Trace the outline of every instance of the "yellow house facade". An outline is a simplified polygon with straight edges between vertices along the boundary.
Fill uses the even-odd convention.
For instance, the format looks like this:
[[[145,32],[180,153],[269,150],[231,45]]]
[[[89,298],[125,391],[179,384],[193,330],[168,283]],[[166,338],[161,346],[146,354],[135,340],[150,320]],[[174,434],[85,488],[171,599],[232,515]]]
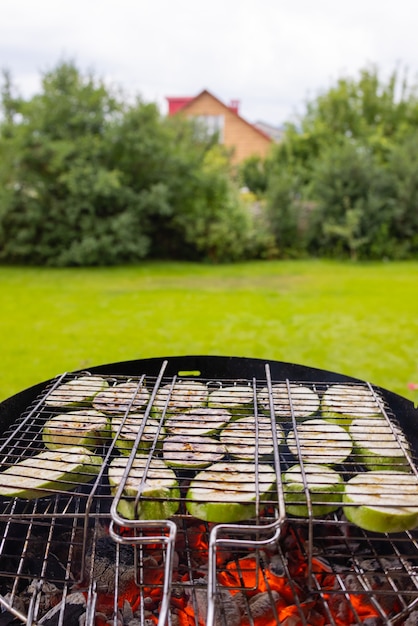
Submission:
[[[251,156],[258,156],[264,159],[269,152],[273,142],[269,136],[239,115],[239,105],[238,101],[232,101],[230,105],[226,105],[207,90],[203,90],[197,97],[177,97],[167,98],[169,108],[168,115],[182,115],[195,118],[203,123],[208,132],[216,132],[220,141],[231,151],[233,164],[238,164]]]

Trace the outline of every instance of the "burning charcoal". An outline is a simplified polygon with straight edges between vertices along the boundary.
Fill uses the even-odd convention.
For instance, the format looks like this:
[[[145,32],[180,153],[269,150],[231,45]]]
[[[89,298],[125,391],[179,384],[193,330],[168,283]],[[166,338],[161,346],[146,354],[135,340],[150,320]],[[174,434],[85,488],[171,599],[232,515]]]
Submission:
[[[25,616],[26,611],[24,603],[22,599],[18,596],[12,596],[9,592],[3,597],[2,595],[3,600],[11,607],[17,610]],[[10,612],[6,611],[2,606],[0,616],[0,626],[10,626],[13,624],[18,624],[22,623]]]
[[[316,557],[312,557],[312,561],[313,569],[316,572],[321,572],[332,573],[333,569],[329,561],[329,560],[322,556],[314,556]]]
[[[383,557],[380,559],[365,559],[359,562],[363,572],[361,577],[366,578],[372,590],[384,591],[384,594],[379,593],[378,599],[379,603],[383,610],[389,613],[394,610],[399,595],[394,589],[400,590],[404,599],[410,597],[409,591],[415,589],[413,582],[407,574],[401,561],[395,557]],[[354,574],[349,574],[346,578],[346,585],[349,590],[356,591],[363,588]]]
[[[131,623],[134,617],[132,608],[130,603],[129,603],[126,599],[123,604],[122,611],[123,624],[127,623]]]
[[[134,549],[131,545],[120,544],[117,552],[117,544],[109,537],[105,536],[99,538],[96,543],[94,555],[91,553],[86,556],[86,572],[88,577],[98,581],[98,591],[106,593],[113,593],[115,588],[116,566],[116,560],[118,555],[119,563],[119,588],[122,594],[124,590],[135,578],[135,571]],[[157,565],[154,561],[153,566]]]
[[[367,578],[374,589],[385,587],[388,583],[388,577],[395,583],[396,587],[402,590],[412,589],[412,582],[409,576],[406,576],[405,568],[400,560],[395,557],[383,557],[378,560],[376,559],[364,559],[358,563],[364,572],[364,576]]]
[[[246,596],[242,591],[238,591],[234,596],[234,600],[240,615],[244,615],[247,610],[248,602],[248,600]]]
[[[285,576],[286,574],[286,567],[281,555],[277,554],[272,556],[268,567],[272,573],[276,576]]]
[[[357,624],[356,617],[356,613],[362,624],[370,626],[381,626],[382,622],[380,617],[370,595],[364,589],[356,574],[351,573],[342,577],[347,593],[340,593],[330,594],[329,598],[327,602],[332,613],[336,618],[337,623]],[[375,598],[379,603],[382,609],[388,613],[392,611],[394,607],[394,595],[384,594]],[[336,581],[334,590],[340,589]]]
[[[57,626],[61,623],[63,623],[67,626],[81,626],[84,622],[84,617],[86,610],[86,600],[84,596],[80,591],[69,595],[65,598],[65,600],[49,611],[38,623],[43,626]],[[63,617],[61,617],[61,611],[63,611]]]
[[[62,591],[60,590],[52,583],[45,581],[42,586],[42,592],[39,596],[39,609],[38,611],[40,615],[45,615],[47,611],[56,606],[62,596]],[[24,592],[24,597],[28,598],[28,602],[33,596],[38,594],[39,581],[35,579],[30,584]]]
[[[171,620],[171,626],[181,626],[182,623],[181,618],[176,610],[172,610],[170,614]],[[141,626],[138,624],[139,625],[133,624],[129,624],[129,626]]]
[[[214,626],[223,626],[226,624],[229,626],[241,626],[241,618],[239,610],[230,592],[226,590],[220,589],[217,594]],[[207,602],[207,590],[198,588],[195,591],[199,618],[204,624],[206,620],[208,603]]]
[[[276,616],[275,606],[280,600],[280,594],[276,591],[272,591],[270,592],[263,592],[258,594],[249,600],[250,616],[243,614],[241,624],[243,625],[261,622],[268,622]]]
[[[96,611],[95,614],[95,621],[96,621],[101,625],[106,624],[107,622],[107,616],[103,613],[99,611]],[[85,626],[84,624],[81,626]]]
[[[147,617],[147,615],[143,621],[142,620],[138,618],[133,618],[130,622],[126,622],[127,626],[155,626],[155,619],[152,617]],[[172,622],[173,626],[177,623],[174,621]]]
[[[96,612],[95,615],[95,624],[98,624],[108,626],[124,626],[125,623],[122,618],[118,615],[116,617],[116,623],[114,618],[109,619],[104,613],[100,612]],[[84,622],[79,625],[81,626],[85,626]]]
[[[152,608],[154,604],[154,600],[152,597],[148,596],[146,596],[143,601],[144,607],[146,610]]]
[[[23,599],[18,596],[13,596],[9,593],[7,593],[3,598],[8,604],[11,607],[24,614],[26,613],[25,606]],[[3,623],[0,619],[0,624],[4,624]]]
[[[348,601],[344,594],[336,593],[335,594],[331,594],[327,602],[328,605],[334,618],[338,624],[351,624],[351,620],[352,612]]]
[[[418,622],[418,611],[414,611],[407,619],[404,624],[404,626],[417,626]]]

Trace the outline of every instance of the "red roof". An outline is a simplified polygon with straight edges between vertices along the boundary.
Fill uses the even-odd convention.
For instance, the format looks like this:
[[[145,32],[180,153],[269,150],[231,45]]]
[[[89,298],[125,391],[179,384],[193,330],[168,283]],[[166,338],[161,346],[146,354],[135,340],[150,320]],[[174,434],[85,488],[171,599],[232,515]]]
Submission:
[[[168,104],[168,115],[170,116],[175,114],[184,107],[192,101],[196,99],[197,95],[193,97],[166,97]],[[236,99],[233,99],[228,106],[229,109],[236,114],[239,115],[239,109],[240,101]]]
[[[193,97],[167,97],[168,105],[168,114],[173,115],[181,109],[187,104],[195,98]]]

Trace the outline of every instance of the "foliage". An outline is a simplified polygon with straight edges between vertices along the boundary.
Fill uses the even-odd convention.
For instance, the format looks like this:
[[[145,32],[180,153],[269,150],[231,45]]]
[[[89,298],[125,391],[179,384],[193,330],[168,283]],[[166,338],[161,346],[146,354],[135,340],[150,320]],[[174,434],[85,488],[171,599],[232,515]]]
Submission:
[[[418,165],[418,130],[414,131],[398,145],[393,146],[388,159],[388,167],[391,177],[392,189],[391,189],[393,209],[391,213],[391,220],[389,225],[391,234],[394,240],[401,241],[404,248],[403,257],[416,256],[418,252],[418,181],[417,177]]]
[[[304,253],[305,243],[303,236],[303,220],[305,211],[305,207],[298,191],[297,178],[293,176],[286,170],[282,170],[272,177],[269,190],[269,198],[268,213],[271,229],[275,239],[280,256],[285,258],[299,256]]]
[[[283,256],[294,255],[306,250],[309,254],[356,258],[406,258],[416,256],[418,232],[416,207],[417,193],[414,174],[417,165],[418,103],[416,88],[408,85],[407,77],[395,70],[386,82],[381,80],[376,67],[361,70],[359,79],[341,78],[336,85],[307,104],[306,112],[299,122],[288,125],[285,140],[277,146],[271,164],[265,169],[269,174],[266,194],[271,222],[278,246]]]
[[[257,195],[263,195],[267,189],[268,175],[267,171],[268,161],[257,155],[254,155],[247,158],[241,165],[239,169],[239,175],[242,182],[242,185]]]
[[[9,74],[5,73],[1,100],[3,116],[0,125],[0,262],[59,266],[78,265],[103,265],[137,261],[147,257],[225,260],[237,259],[251,253],[249,243],[251,224],[229,176],[226,156],[214,158],[213,139],[197,140],[192,125],[182,120],[162,117],[155,105],[136,100],[128,105],[120,94],[114,93],[93,75],[83,75],[73,63],[64,62],[43,75],[41,92],[28,100],[16,96]]]
[[[351,138],[369,144],[377,154],[384,158],[387,145],[392,141],[402,139],[407,135],[411,125],[416,126],[418,119],[418,102],[415,86],[409,86],[406,74],[402,75],[399,70],[394,70],[386,81],[381,79],[377,67],[373,66],[360,71],[359,79],[346,77],[340,78],[335,86],[308,103],[306,114],[301,121],[302,134],[307,142],[313,143],[320,148],[346,138]]]
[[[255,258],[326,256],[356,259],[413,258],[418,255],[418,184],[415,177],[418,164],[418,92],[398,69],[385,81],[374,66],[361,71],[358,78],[341,77],[333,87],[307,103],[304,117],[286,126],[285,138],[265,160],[255,156],[246,160],[237,173],[231,168],[230,155],[214,136],[196,132],[196,126],[183,119],[162,117],[155,104],[143,102],[140,98],[128,103],[121,93],[111,90],[93,74],[83,75],[72,62],[64,62],[43,75],[40,93],[27,100],[18,95],[9,72],[4,72],[0,100],[0,262],[59,266],[134,263],[147,258],[226,262]],[[239,186],[249,188],[251,200],[239,193]]]

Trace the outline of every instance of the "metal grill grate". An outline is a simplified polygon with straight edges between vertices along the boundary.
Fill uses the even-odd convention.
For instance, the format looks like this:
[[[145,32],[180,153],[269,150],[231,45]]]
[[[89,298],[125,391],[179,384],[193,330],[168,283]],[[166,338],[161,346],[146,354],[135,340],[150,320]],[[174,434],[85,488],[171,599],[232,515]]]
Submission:
[[[80,591],[86,603],[86,623],[94,625],[104,611],[110,624],[128,623],[135,616],[141,624],[228,624],[289,623],[335,625],[344,623],[403,624],[418,606],[418,532],[372,533],[348,522],[340,503],[329,505],[342,494],[333,483],[317,495],[310,482],[310,466],[325,465],[324,476],[336,471],[346,483],[356,475],[388,470],[417,479],[417,452],[401,419],[381,392],[368,383],[273,378],[267,363],[264,376],[205,377],[195,371],[169,374],[165,360],[157,373],[67,373],[50,382],[10,424],[0,438],[2,458],[0,481],[0,576],[2,581],[0,601],[7,612],[26,624],[47,623],[48,603],[57,603],[61,623],[69,624],[65,600]],[[77,461],[81,452],[73,447],[86,447],[89,454],[101,459],[93,473],[70,465],[61,472],[61,459],[48,458],[48,472],[34,477],[35,460],[47,452],[65,451]],[[293,492],[285,476],[297,464],[301,490]],[[231,468],[244,479],[237,487]],[[373,500],[373,489],[367,485],[365,497]]]

